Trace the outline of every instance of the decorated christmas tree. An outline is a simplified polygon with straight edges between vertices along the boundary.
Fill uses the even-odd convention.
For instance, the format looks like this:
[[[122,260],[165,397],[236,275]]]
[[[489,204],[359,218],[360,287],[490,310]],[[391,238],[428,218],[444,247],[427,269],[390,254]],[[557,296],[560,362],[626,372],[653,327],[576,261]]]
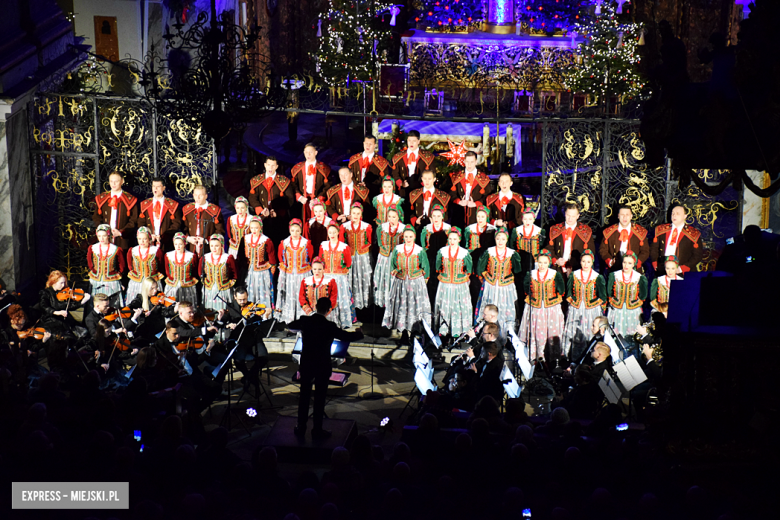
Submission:
[[[639,96],[645,86],[645,81],[638,69],[640,58],[638,47],[643,25],[620,20],[627,14],[616,14],[616,4],[603,3],[600,7],[600,11],[589,24],[575,25],[574,30],[585,38],[585,42],[579,45],[579,52],[582,59],[582,65],[570,69],[566,79],[567,87],[573,91],[595,95],[605,98],[618,95],[623,101]]]
[[[351,0],[330,0],[328,11],[321,15],[318,24],[318,35],[320,43],[316,56],[318,72],[326,83],[332,86],[339,86],[348,80],[369,81],[378,73],[378,64],[387,62],[386,53],[391,37],[390,27],[387,21],[383,21],[378,14],[389,12],[393,4],[378,1],[374,2]]]
[[[552,35],[557,31],[570,31],[574,25],[586,22],[588,15],[587,9],[590,3],[586,0],[516,0],[516,20],[522,32],[535,33],[540,32]]]

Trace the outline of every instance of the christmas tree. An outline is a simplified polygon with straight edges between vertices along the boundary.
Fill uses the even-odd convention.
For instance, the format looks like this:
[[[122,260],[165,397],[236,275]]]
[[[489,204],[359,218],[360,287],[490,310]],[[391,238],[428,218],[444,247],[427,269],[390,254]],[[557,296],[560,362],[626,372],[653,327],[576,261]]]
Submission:
[[[618,96],[623,100],[634,98],[640,94],[645,86],[645,81],[638,69],[640,58],[638,46],[643,24],[621,22],[620,18],[628,16],[616,14],[615,4],[604,3],[600,8],[601,14],[596,16],[589,24],[584,25],[576,24],[573,30],[585,38],[585,42],[579,45],[579,52],[582,59],[582,66],[570,69],[566,79],[567,87],[573,91],[605,97]]]
[[[516,5],[516,20],[521,29],[531,32],[540,31],[552,35],[557,30],[570,30],[577,23],[581,24],[585,22],[588,16],[587,12],[588,2],[584,0],[517,0]]]
[[[386,52],[390,42],[391,33],[389,24],[380,18],[380,14],[389,12],[393,4],[378,1],[374,2],[351,0],[330,0],[328,11],[320,16],[318,24],[318,35],[320,43],[316,56],[318,72],[328,85],[339,86],[348,80],[368,81],[373,79],[378,72],[379,63],[387,63]]]

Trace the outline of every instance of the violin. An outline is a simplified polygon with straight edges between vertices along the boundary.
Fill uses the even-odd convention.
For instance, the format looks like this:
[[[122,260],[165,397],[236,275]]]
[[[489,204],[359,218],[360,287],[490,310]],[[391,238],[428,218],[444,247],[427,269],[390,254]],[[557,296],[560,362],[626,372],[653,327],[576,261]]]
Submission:
[[[266,311],[265,312],[266,306],[263,304],[257,304],[249,301],[246,305],[242,306],[241,313],[243,317],[249,317],[254,316],[261,317],[265,315]]]
[[[165,295],[164,292],[161,292],[156,295],[150,298],[151,303],[156,306],[161,305],[168,307],[175,305],[177,302],[175,298],[170,296]]]
[[[194,337],[187,340],[188,341],[183,341],[175,345],[176,349],[181,352],[190,349],[196,350],[200,349],[204,347],[206,343],[205,339],[202,337]]]
[[[42,327],[30,327],[29,329],[23,330],[18,330],[17,335],[19,339],[24,339],[32,337],[36,340],[42,340],[47,331]]]
[[[133,316],[133,311],[128,307],[124,307],[119,310],[113,308],[109,308],[107,314],[103,318],[109,321],[114,321],[118,319],[129,319]]]
[[[200,327],[204,326],[208,322],[212,322],[217,314],[217,311],[197,311],[191,323],[195,327]]]
[[[114,342],[114,348],[124,352],[124,351],[128,351],[132,349],[131,340],[127,338],[121,338],[117,336]]]
[[[62,302],[72,300],[79,302],[83,301],[86,294],[84,290],[80,289],[74,289],[67,287],[56,293],[57,300]]]

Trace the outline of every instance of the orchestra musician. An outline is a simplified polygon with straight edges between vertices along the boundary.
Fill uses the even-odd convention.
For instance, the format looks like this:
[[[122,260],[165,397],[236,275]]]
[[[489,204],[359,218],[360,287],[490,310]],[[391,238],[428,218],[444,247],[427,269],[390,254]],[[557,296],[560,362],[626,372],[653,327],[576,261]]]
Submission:
[[[39,292],[39,307],[43,314],[40,322],[46,329],[55,334],[66,334],[76,323],[68,313],[82,308],[91,298],[90,294],[81,291],[81,297],[77,294],[70,294],[63,297],[63,294],[68,293],[68,280],[64,273],[58,270],[54,270],[49,275],[44,289]]]
[[[129,326],[137,340],[143,341],[147,344],[153,343],[160,332],[165,329],[166,320],[175,317],[178,312],[178,302],[160,292],[158,282],[152,278],[145,278],[142,283],[140,292],[127,306],[134,312],[134,318],[130,320],[131,324]]]

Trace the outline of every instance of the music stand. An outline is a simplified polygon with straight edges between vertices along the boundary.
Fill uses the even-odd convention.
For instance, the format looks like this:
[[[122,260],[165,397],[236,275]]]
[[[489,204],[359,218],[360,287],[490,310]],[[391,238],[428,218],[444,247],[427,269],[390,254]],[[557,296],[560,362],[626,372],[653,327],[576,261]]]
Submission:
[[[436,391],[437,387],[432,383],[426,371],[416,369],[414,378],[415,386],[410,393],[409,398],[405,407],[399,415],[399,419],[405,413],[406,409],[412,406],[412,402],[416,396],[418,406],[423,396],[427,395],[427,391]],[[416,408],[415,413],[419,412],[419,408]]]
[[[228,370],[228,393],[226,409],[220,421],[220,426],[225,426],[229,432],[232,429],[231,414],[237,411],[232,408],[231,396],[232,394],[232,388],[234,380],[233,376],[234,368],[232,361],[242,335],[246,327],[244,327],[241,332],[233,347],[229,352],[224,362],[218,367],[211,372],[215,379],[228,363],[230,363]],[[242,416],[239,413],[238,420],[249,436],[251,436],[250,429],[243,420]]]

